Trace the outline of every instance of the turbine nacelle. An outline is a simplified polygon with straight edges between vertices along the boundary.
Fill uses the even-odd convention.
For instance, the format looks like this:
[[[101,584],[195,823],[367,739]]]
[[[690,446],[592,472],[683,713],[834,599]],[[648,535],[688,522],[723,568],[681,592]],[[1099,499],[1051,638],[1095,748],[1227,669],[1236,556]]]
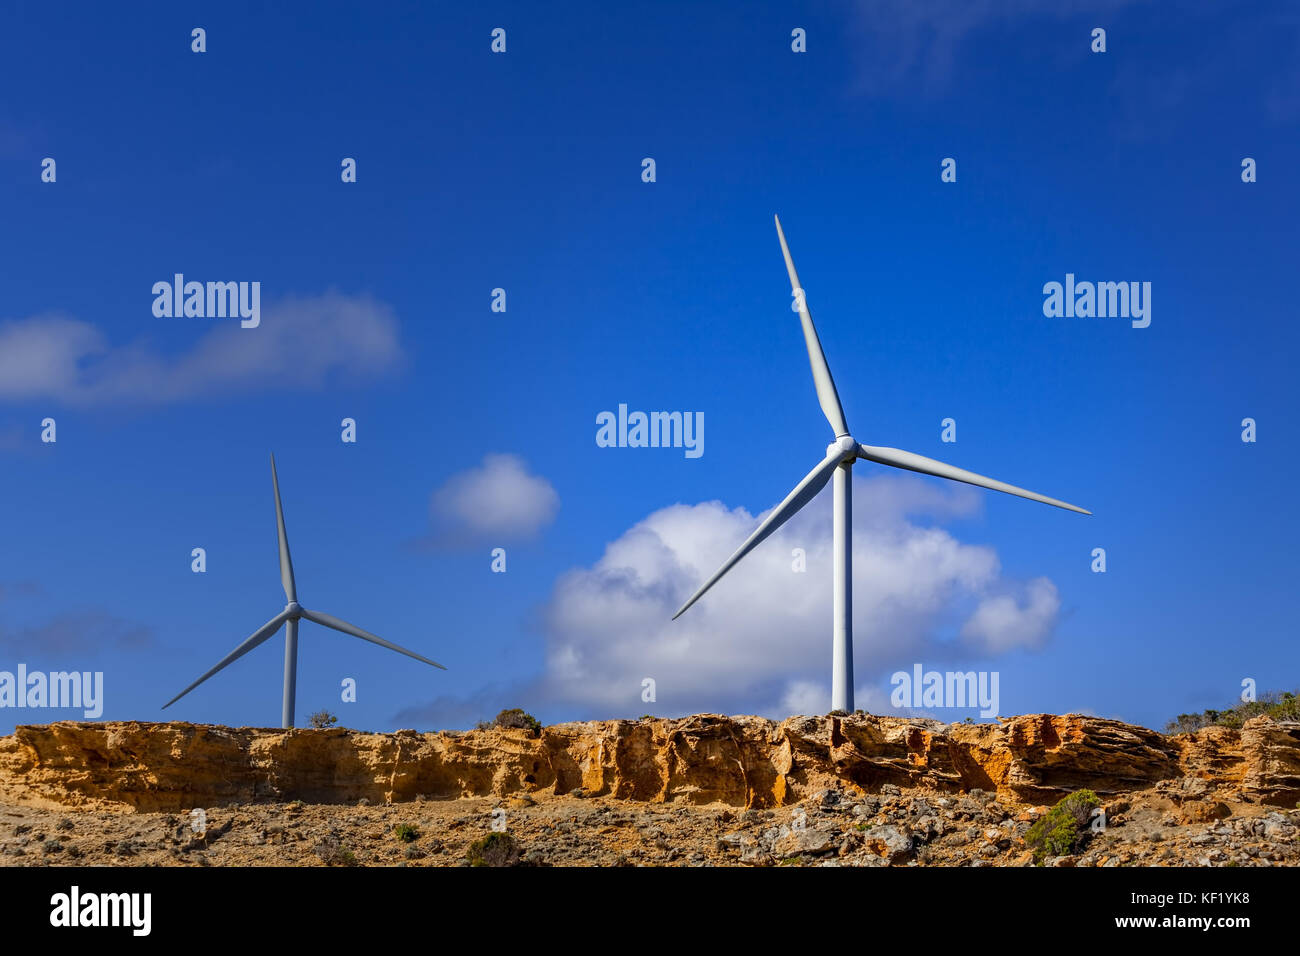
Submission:
[[[856,460],[859,445],[851,436],[843,435],[827,446],[826,455],[829,457],[838,455],[841,462]]]

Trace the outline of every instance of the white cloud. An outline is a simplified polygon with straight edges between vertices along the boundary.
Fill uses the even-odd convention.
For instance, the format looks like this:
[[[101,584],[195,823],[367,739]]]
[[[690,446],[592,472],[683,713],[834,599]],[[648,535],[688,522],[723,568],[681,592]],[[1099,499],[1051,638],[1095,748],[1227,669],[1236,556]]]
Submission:
[[[531,537],[553,520],[559,507],[559,495],[549,481],[540,475],[529,474],[524,461],[517,456],[506,454],[488,454],[481,466],[456,474],[432,494],[431,513],[435,523],[435,536],[442,540],[462,539],[504,541]]]
[[[1056,586],[1048,578],[1036,578],[1025,587],[1026,599],[1023,606],[1010,594],[991,595],[981,600],[975,611],[962,627],[962,636],[986,652],[996,654],[1022,647],[1036,647],[1042,643],[1059,613],[1060,601]]]
[[[264,310],[259,328],[243,329],[237,320],[148,319],[152,322],[188,323],[195,327],[211,323],[189,350],[167,355],[145,339],[115,346],[95,324],[58,315],[43,315],[0,323],[0,400],[54,399],[71,405],[168,402],[247,390],[320,387],[333,376],[367,376],[394,370],[403,362],[396,319],[390,307],[371,298],[329,293],[317,297],[284,299]]]
[[[657,712],[823,713],[829,706],[831,567],[831,494],[823,494],[755,550],[676,622],[670,616],[752,531],[761,517],[716,501],[657,510],[611,543],[595,565],[562,575],[544,612],[548,639],[545,685],[548,697],[605,714],[636,710],[644,677],[656,680]],[[855,481],[853,538],[855,663],[859,705],[889,711],[887,677],[899,664],[1038,646],[1053,629],[1059,604],[1055,587],[1045,578],[1031,583],[1024,606],[1009,597],[1016,585],[1001,578],[998,557],[991,548],[963,543],[941,528],[912,523],[908,515],[961,516],[979,509],[979,492],[907,477],[879,476]],[[807,572],[792,571],[793,548],[805,549]],[[966,640],[942,639],[962,631]]]

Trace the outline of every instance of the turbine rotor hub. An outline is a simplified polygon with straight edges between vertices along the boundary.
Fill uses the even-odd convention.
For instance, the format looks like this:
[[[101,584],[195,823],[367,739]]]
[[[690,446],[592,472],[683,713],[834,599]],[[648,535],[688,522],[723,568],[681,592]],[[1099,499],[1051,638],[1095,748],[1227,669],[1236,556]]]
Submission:
[[[294,601],[287,604],[285,609],[291,619],[298,619],[302,617],[303,608],[298,602]]]
[[[827,456],[839,453],[843,461],[855,460],[858,444],[851,436],[845,435],[839,437],[836,441],[827,446]]]

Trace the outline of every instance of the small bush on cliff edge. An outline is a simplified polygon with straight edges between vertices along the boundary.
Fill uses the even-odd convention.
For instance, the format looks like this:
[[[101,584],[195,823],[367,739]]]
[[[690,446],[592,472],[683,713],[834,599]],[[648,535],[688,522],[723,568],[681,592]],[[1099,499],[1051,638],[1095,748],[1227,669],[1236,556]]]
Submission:
[[[1030,827],[1025,836],[1025,843],[1033,848],[1035,861],[1041,863],[1046,857],[1071,855],[1081,849],[1088,835],[1092,810],[1100,805],[1101,801],[1093,791],[1085,789],[1069,794],[1055,805],[1051,810]]]
[[[501,711],[489,726],[504,729],[523,729],[529,731],[533,737],[540,737],[542,729],[540,721],[520,708],[512,708]]]
[[[321,710],[310,715],[309,720],[310,726],[315,729],[326,729],[336,724],[339,718],[325,710]]]

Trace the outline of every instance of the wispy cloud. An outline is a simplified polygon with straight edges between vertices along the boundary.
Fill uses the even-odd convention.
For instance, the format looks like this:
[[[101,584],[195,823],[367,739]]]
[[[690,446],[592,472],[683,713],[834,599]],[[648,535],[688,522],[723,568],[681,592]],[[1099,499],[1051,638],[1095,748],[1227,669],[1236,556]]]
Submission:
[[[522,458],[510,454],[488,454],[479,466],[454,475],[432,494],[430,510],[433,524],[431,543],[456,544],[487,541],[500,543],[530,538],[553,521],[560,505],[559,494],[546,478],[529,472]]]
[[[116,651],[145,649],[153,645],[154,635],[150,627],[123,619],[101,609],[89,609],[60,613],[42,623],[10,628],[0,621],[0,650],[9,655],[19,655],[28,660],[37,660],[46,656],[95,655]],[[16,598],[42,598],[49,592],[34,580],[0,582],[0,606]]]
[[[424,704],[403,707],[391,719],[399,727],[421,730],[452,729],[471,729],[479,722],[491,720],[503,709],[520,706],[521,701],[531,707],[535,689],[532,684],[516,685],[491,684],[462,695],[442,695]]]
[[[855,39],[853,46],[861,64],[855,92],[878,96],[936,96],[949,90],[961,73],[960,60],[970,52],[983,30],[1036,21],[1061,21],[1085,15],[1102,16],[1142,0],[861,0],[855,6],[851,24]],[[1086,51],[1086,34],[1080,42]]]
[[[251,390],[319,388],[335,377],[370,377],[398,369],[403,361],[397,320],[389,306],[368,297],[328,293],[318,297],[284,299],[265,310],[259,328],[242,329],[237,322],[217,320],[219,324],[203,333],[189,350],[173,355],[164,354],[145,339],[114,345],[97,325],[53,313],[0,323],[0,400],[51,399],[68,405],[164,403]]]

